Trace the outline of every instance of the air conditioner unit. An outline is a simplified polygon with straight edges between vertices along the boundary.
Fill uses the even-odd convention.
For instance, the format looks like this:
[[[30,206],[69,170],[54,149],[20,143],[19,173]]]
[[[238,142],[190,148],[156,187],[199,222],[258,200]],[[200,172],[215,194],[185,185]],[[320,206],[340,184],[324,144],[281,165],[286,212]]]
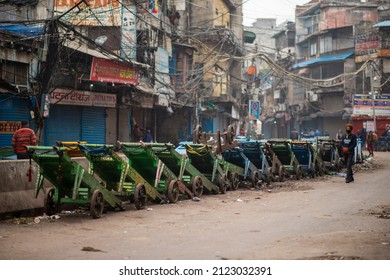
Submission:
[[[318,94],[314,93],[313,92],[310,96],[310,102],[318,102]]]
[[[305,94],[305,99],[308,101],[310,101],[310,97],[313,93],[313,91],[306,91]]]
[[[318,94],[312,91],[306,91],[305,95],[305,99],[310,102],[318,102]]]

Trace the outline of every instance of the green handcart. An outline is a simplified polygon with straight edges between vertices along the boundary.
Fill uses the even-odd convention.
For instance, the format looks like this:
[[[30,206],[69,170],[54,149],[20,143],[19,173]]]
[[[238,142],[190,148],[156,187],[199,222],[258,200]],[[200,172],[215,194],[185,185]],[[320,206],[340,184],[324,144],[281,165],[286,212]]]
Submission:
[[[293,175],[298,180],[303,177],[305,173],[302,167],[294,153],[290,145],[291,140],[283,139],[270,139],[266,143],[271,151],[276,155],[278,159],[284,167],[287,172],[290,176]]]
[[[150,146],[143,143],[120,143],[121,150],[129,160],[129,165],[135,170],[159,193],[167,196],[167,201],[173,203],[177,202],[181,193],[186,194],[193,198],[193,194],[179,178],[174,172],[170,170],[166,164],[155,155]]]
[[[39,172],[36,183],[36,197],[38,197],[39,192],[43,187],[43,180],[46,179],[54,186],[46,192],[44,202],[44,207],[48,215],[54,214],[61,205],[69,204],[78,205],[89,206],[92,218],[100,218],[105,207],[105,202],[109,206],[114,209],[118,208],[123,209],[122,201],[116,197],[108,190],[95,178],[91,175],[79,164],[71,159],[66,153],[66,147],[36,146],[27,146],[27,150],[31,157],[39,166]]]
[[[186,144],[186,148],[187,154],[190,160],[192,165],[201,173],[212,182],[217,186],[218,184],[219,192],[224,194],[229,188],[233,190],[237,189],[240,183],[240,174],[244,174],[244,169],[226,161],[216,155],[212,151],[212,146],[208,145],[198,144]]]
[[[266,175],[266,178],[268,183],[277,181],[282,182],[288,177],[290,176],[285,167],[277,155],[272,149],[272,145],[270,143],[266,142],[261,142],[260,147],[264,156],[263,161],[264,165],[262,167],[263,171]]]
[[[105,183],[106,188],[117,197],[121,198],[123,200],[128,200],[132,201],[137,209],[144,209],[145,207],[147,198],[152,201],[157,202],[161,202],[165,200],[164,196],[162,195],[155,189],[133,168],[117,153],[116,153],[113,145],[93,144],[79,144],[79,149],[89,161],[90,174],[93,175],[95,172]]]
[[[327,171],[336,171],[336,172],[340,171],[341,167],[342,167],[341,158],[339,154],[339,146],[338,142],[333,139],[331,139],[328,137],[318,137],[316,143],[315,141],[317,153],[318,152],[320,154],[323,161],[324,166]]]
[[[205,176],[200,172],[190,163],[190,159],[181,155],[175,151],[174,145],[170,144],[164,144],[154,143],[152,144],[145,144],[145,146],[167,166],[177,177],[180,180],[191,190],[194,196],[199,197],[203,194],[203,190],[205,189],[209,192],[218,192],[218,187],[214,184]]]

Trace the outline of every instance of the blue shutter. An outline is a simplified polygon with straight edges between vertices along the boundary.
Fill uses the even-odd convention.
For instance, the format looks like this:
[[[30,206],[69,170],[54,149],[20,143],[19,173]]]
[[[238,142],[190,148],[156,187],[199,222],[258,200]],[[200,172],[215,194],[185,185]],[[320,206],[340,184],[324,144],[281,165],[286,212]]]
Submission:
[[[30,114],[29,112],[31,107],[29,99],[16,98],[10,95],[0,95],[0,120],[5,121],[14,121],[31,120]],[[11,146],[12,142],[12,138],[13,134],[0,134],[0,147]]]
[[[56,141],[80,141],[81,121],[81,107],[73,106],[65,106],[58,105],[50,107],[49,117],[45,119],[45,145],[51,146],[56,144]]]
[[[213,131],[213,118],[205,116],[202,116],[201,123],[202,127],[202,131],[206,132],[211,131],[213,133],[217,133]]]
[[[84,107],[82,110],[82,120],[81,137],[82,141],[85,141],[92,144],[106,144],[106,112],[105,108],[91,107]]]

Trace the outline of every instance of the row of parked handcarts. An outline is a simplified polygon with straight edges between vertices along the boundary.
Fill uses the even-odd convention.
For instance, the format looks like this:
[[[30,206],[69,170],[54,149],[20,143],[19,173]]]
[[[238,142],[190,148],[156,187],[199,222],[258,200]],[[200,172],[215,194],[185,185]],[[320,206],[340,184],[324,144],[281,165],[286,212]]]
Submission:
[[[319,138],[313,143],[306,141],[293,141],[286,139],[273,139],[265,141],[234,141],[228,131],[225,135],[226,146],[218,143],[219,147],[197,143],[186,145],[187,156],[183,156],[175,151],[174,145],[161,143],[118,143],[118,145],[90,144],[83,142],[57,142],[56,146],[27,146],[32,159],[39,165],[39,171],[35,188],[37,198],[40,190],[44,190],[44,211],[49,215],[56,213],[62,205],[69,204],[88,207],[93,218],[100,218],[105,209],[124,209],[124,202],[128,201],[134,204],[137,209],[144,209],[147,202],[158,203],[176,203],[181,194],[196,200],[204,193],[224,194],[228,190],[235,190],[245,184],[258,189],[264,184],[274,181],[282,181],[293,177],[299,179],[305,176],[321,176],[328,171],[339,170],[341,166],[337,143],[332,139]],[[88,167],[84,167],[82,161],[75,159],[80,156],[85,157],[89,163]],[[43,188],[45,179],[50,182],[50,188]]]

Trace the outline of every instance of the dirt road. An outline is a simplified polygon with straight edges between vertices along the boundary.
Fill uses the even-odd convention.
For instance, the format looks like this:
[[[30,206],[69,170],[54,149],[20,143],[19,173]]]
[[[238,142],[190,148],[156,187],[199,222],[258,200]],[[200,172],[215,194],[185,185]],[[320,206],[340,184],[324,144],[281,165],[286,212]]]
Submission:
[[[262,190],[241,189],[222,195],[204,195],[199,202],[187,200],[180,201],[176,204],[160,205],[150,204],[147,210],[135,210],[134,205],[128,205],[127,211],[119,212],[109,212],[100,219],[94,221],[86,214],[64,214],[57,220],[44,220],[37,225],[27,219],[27,223],[16,224],[21,220],[0,221],[0,259],[188,259],[320,259],[390,259],[390,186],[389,182],[390,154],[377,152],[374,161],[381,164],[380,168],[366,170],[355,174],[355,183],[344,184],[344,178],[335,175],[297,181],[291,180],[282,184],[276,183]]]

